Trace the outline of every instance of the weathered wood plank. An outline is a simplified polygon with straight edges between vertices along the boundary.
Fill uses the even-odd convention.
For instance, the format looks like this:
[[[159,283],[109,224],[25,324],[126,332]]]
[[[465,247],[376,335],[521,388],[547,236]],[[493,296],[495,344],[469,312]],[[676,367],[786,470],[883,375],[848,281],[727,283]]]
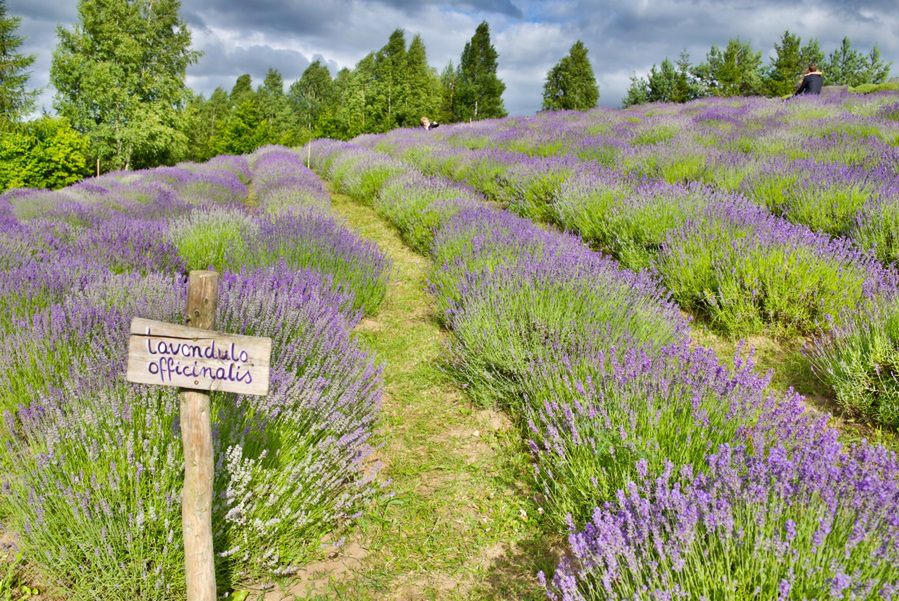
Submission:
[[[139,318],[132,320],[126,379],[131,382],[182,387],[191,389],[242,393],[252,395],[264,395],[268,393],[271,339],[227,334]]]

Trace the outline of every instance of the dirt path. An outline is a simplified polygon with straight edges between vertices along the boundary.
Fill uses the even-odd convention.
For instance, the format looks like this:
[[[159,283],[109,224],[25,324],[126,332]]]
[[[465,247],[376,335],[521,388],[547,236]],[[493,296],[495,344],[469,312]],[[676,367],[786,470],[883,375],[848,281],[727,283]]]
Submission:
[[[449,334],[437,323],[432,300],[425,287],[429,260],[409,250],[393,229],[369,209],[342,195],[333,195],[333,208],[360,234],[376,242],[395,264],[386,300],[375,317],[362,322],[356,332],[385,364],[386,391],[379,437],[383,480],[390,480],[391,496],[370,509],[350,541],[336,558],[308,567],[299,583],[271,599],[541,599],[534,573],[552,566],[536,524],[536,509],[524,484],[529,467],[520,437],[503,413],[474,407],[439,366]]]

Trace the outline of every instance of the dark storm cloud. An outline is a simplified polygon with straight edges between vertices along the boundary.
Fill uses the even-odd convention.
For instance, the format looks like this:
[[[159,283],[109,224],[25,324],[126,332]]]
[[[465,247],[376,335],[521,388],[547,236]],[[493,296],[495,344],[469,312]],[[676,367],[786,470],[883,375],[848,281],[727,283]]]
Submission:
[[[382,47],[395,27],[405,29],[408,40],[417,33],[425,39],[430,63],[439,69],[451,60],[457,65],[462,48],[480,21],[487,20],[500,57],[500,75],[508,86],[504,98],[510,114],[529,113],[539,109],[545,72],[566,53],[576,38],[587,44],[600,87],[602,105],[616,106],[624,95],[631,73],[642,74],[667,56],[673,59],[685,48],[695,63],[701,61],[711,44],[726,45],[729,38],[738,37],[751,43],[767,60],[776,41],[787,28],[805,38],[818,38],[825,53],[837,46],[843,36],[849,36],[855,47],[866,51],[877,42],[885,58],[899,65],[899,14],[895,0],[789,0],[501,0],[251,0],[182,0],[182,15],[192,30],[194,46],[206,54],[188,71],[188,84],[206,95],[219,85],[229,90],[237,76],[247,71],[258,84],[270,66],[280,70],[287,82],[297,78],[310,61],[321,56],[332,71],[352,66],[368,52]],[[27,38],[24,51],[38,55],[31,82],[36,87],[46,86],[57,24],[71,25],[76,17],[77,0],[9,0],[9,13],[23,17],[22,32]],[[41,103],[49,108],[50,90],[41,95]]]
[[[289,35],[324,34],[338,30],[352,8],[353,3],[349,0],[317,1],[254,0],[250,2],[243,0],[182,0],[185,15],[189,13],[195,27],[221,27],[234,28],[250,32],[261,31]]]
[[[289,79],[297,78],[311,62],[303,53],[287,49],[278,49],[265,45],[253,45],[245,47],[228,48],[223,43],[204,46],[204,55],[198,63],[190,68],[190,73],[195,76],[212,77],[232,76],[235,72],[248,73],[256,80],[261,80],[270,67],[276,69]]]
[[[381,0],[382,3],[405,11],[417,11],[426,6],[446,6],[475,12],[491,14],[500,14],[515,17],[522,17],[522,11],[512,2],[508,0],[465,0],[446,2],[434,0],[423,1],[419,0]]]

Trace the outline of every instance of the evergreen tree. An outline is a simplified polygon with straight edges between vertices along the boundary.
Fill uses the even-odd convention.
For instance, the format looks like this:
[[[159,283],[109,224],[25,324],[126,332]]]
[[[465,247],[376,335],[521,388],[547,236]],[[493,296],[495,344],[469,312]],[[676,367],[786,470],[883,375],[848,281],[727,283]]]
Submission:
[[[185,109],[184,130],[189,140],[187,158],[194,161],[206,161],[216,156],[220,137],[228,122],[230,111],[230,100],[227,92],[218,86],[213,92],[208,100],[199,95],[192,96]]]
[[[72,29],[58,28],[59,44],[54,53],[51,69],[51,81],[57,90],[55,105],[60,115],[67,117],[76,129],[87,134],[97,158],[108,160],[107,166],[115,168],[143,167],[178,160],[185,153],[187,140],[180,127],[180,111],[190,96],[185,83],[186,67],[198,59],[198,54],[190,49],[190,32],[179,16],[180,0],[80,0],[78,5],[79,21]]]
[[[761,52],[754,51],[749,44],[738,39],[731,39],[723,51],[714,44],[706,56],[706,61],[694,69],[694,73],[704,87],[710,94],[718,96],[746,96],[758,94],[762,88],[762,71]]]
[[[395,128],[404,117],[402,111],[409,93],[409,84],[405,70],[407,65],[406,55],[405,38],[403,30],[397,29],[390,36],[386,45],[376,53],[374,63],[375,95],[370,97],[372,114],[376,122],[370,125],[377,127],[380,132]]]
[[[330,111],[334,110],[334,99],[335,85],[327,68],[319,60],[315,60],[308,66],[299,79],[292,84],[288,93],[288,99],[302,126],[313,136],[318,136],[324,121],[328,120]]]
[[[291,110],[284,92],[284,80],[280,72],[273,68],[269,68],[262,84],[257,91],[260,109],[264,118],[268,125],[269,137],[265,143],[278,144],[290,146],[299,143],[300,135],[296,128],[296,118]]]
[[[241,75],[236,79],[235,83],[230,92],[230,99],[232,103],[236,103],[240,101],[240,97],[247,94],[253,94],[253,87],[251,75],[246,73]]]
[[[232,102],[232,106],[220,136],[215,141],[215,154],[247,154],[268,143],[275,139],[270,123],[266,117],[260,103],[260,96],[252,91],[240,92]]]
[[[402,111],[401,125],[408,126],[418,125],[422,115],[437,121],[441,103],[441,96],[440,81],[432,68],[428,65],[425,46],[420,36],[416,35],[413,39],[406,54],[405,79],[408,91],[405,105]]]
[[[28,68],[34,63],[35,55],[24,55],[17,52],[23,41],[22,37],[15,35],[22,18],[7,16],[6,0],[0,0],[0,130],[5,125],[18,121],[22,115],[30,111],[37,92],[24,90],[29,76]]]
[[[339,72],[335,80],[336,110],[333,119],[327,129],[327,135],[333,137],[347,139],[363,133],[374,131],[377,124],[373,119],[373,106],[378,99],[375,89],[378,85],[375,78],[375,53],[371,53],[358,62],[354,70],[344,69]]]
[[[765,79],[764,92],[770,96],[783,96],[792,94],[795,90],[798,82],[809,63],[805,62],[806,58],[803,54],[800,37],[786,30],[783,34],[779,43],[775,44],[775,55],[771,60]]]
[[[451,60],[447,65],[442,72],[440,78],[441,91],[442,95],[441,102],[440,119],[444,122],[454,122],[458,120],[456,116],[456,97],[458,81],[458,73]]]
[[[282,74],[277,70],[270,67],[267,72],[262,85],[258,91],[259,92],[267,95],[274,99],[280,98],[284,96],[284,82]]]
[[[839,47],[830,54],[824,63],[823,70],[824,79],[828,85],[846,85],[853,86],[864,83],[864,73],[866,65],[865,55],[852,48],[851,43],[848,37],[844,37]]]
[[[648,76],[648,98],[649,102],[673,102],[678,82],[678,73],[670,60],[666,57],[662,62],[658,69],[653,65]]]
[[[631,83],[622,102],[622,106],[625,108],[636,105],[649,103],[649,84],[646,78],[639,77],[635,74],[631,74],[630,79]]]
[[[486,21],[479,25],[470,41],[466,43],[461,58],[455,96],[456,118],[460,120],[474,120],[503,117],[507,115],[502,100],[505,84],[497,77],[498,55],[490,41],[489,26]]]
[[[651,102],[674,102],[683,103],[704,96],[700,83],[694,75],[688,52],[683,49],[676,63],[672,63],[667,57],[663,60],[660,66],[653,65],[647,78],[640,78],[635,75],[631,75],[631,83],[623,103],[624,107]]]
[[[592,67],[587,56],[588,50],[579,39],[571,48],[568,55],[562,58],[547,74],[543,94],[543,110],[587,110],[596,106],[599,96],[599,92]]]
[[[817,39],[811,39],[802,48],[800,52],[800,65],[802,69],[802,72],[811,65],[821,67],[824,60],[824,55],[820,48],[819,43]]]
[[[689,54],[686,49],[683,49],[676,63],[677,71],[676,78],[671,100],[675,102],[683,103],[704,96],[701,86],[693,74],[693,68],[691,64]]]
[[[884,62],[879,49],[875,44],[867,56],[864,70],[862,75],[863,83],[879,84],[885,82],[889,76],[892,65],[892,62]]]

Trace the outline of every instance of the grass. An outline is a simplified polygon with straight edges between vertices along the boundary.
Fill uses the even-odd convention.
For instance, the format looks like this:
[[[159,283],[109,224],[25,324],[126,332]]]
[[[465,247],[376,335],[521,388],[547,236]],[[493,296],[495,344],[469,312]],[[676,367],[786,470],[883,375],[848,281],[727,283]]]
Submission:
[[[433,301],[426,290],[427,259],[412,252],[374,211],[341,195],[333,195],[333,207],[357,232],[376,242],[393,261],[395,272],[380,312],[360,324],[356,333],[385,365],[386,392],[379,432],[379,459],[386,464],[382,472],[392,494],[367,511],[355,535],[335,557],[306,569],[299,579],[265,599],[544,599],[535,576],[540,569],[550,571],[557,560],[551,551],[557,542],[541,534],[536,504],[528,487],[530,468],[522,440],[506,416],[494,410],[475,408],[441,366],[448,335],[438,323]]]

